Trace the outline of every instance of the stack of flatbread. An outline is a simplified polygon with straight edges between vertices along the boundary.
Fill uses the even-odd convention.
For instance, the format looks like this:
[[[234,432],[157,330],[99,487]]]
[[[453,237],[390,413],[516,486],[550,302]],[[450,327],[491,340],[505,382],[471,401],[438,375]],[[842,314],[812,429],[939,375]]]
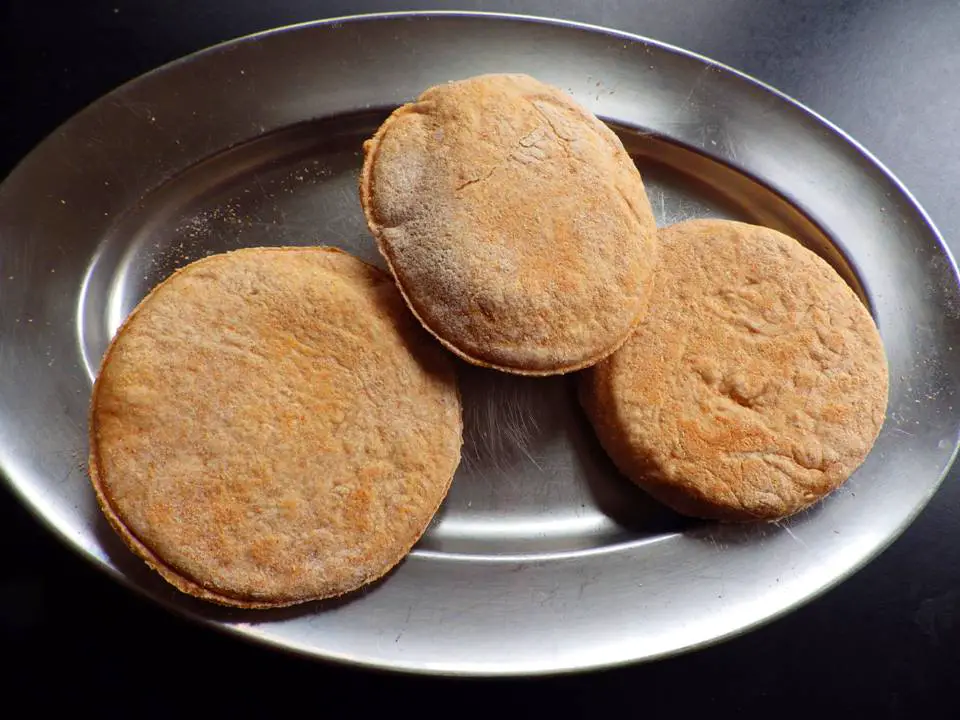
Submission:
[[[90,474],[102,511],[129,547],[176,588],[201,598],[238,607],[275,607],[346,594],[383,576],[413,548],[444,499],[460,459],[462,424],[454,358],[520,376],[578,372],[582,403],[604,447],[625,475],[678,513],[730,521],[775,520],[805,509],[835,489],[864,461],[882,425],[887,399],[887,366],[879,334],[865,306],[829,265],[794,240],[771,229],[733,222],[702,219],[657,230],[640,174],[614,132],[560,90],[523,75],[485,75],[435,87],[393,113],[365,145],[359,200],[389,275],[333,248],[254,248],[209,257],[186,266],[155,288],[130,314],[106,352],[92,397]]]

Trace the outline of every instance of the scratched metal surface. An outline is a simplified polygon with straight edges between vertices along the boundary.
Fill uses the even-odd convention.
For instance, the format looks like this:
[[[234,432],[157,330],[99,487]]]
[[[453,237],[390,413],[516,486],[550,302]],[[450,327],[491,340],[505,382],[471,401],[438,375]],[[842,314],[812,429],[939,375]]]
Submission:
[[[172,608],[264,642],[318,656],[395,669],[454,674],[534,674],[650,659],[708,643],[783,613],[849,574],[897,536],[932,495],[955,452],[960,411],[956,405],[960,302],[954,265],[926,217],[900,185],[844,136],[784,98],[704,59],[632,37],[562,24],[479,17],[411,16],[313,25],[247,39],[186,59],[119,89],[73,119],[32,154],[0,188],[0,239],[4,248],[0,295],[1,466],[18,495],[69,544],[111,573]],[[796,236],[832,262],[874,311],[888,350],[892,387],[887,423],[869,460],[842,490],[808,513],[775,527],[725,527],[682,519],[658,505],[618,475],[592,436],[574,399],[575,376],[530,380],[464,366],[464,459],[447,502],[412,556],[384,581],[348,600],[273,612],[248,613],[211,608],[178,595],[130,556],[101,519],[84,477],[86,407],[97,364],[115,328],[143,295],[175,268],[206,254],[251,245],[334,244],[381,265],[364,225],[355,193],[361,145],[391,108],[433,83],[485,71],[526,71],[566,89],[617,129],[644,175],[659,223],[711,215],[768,224]]]

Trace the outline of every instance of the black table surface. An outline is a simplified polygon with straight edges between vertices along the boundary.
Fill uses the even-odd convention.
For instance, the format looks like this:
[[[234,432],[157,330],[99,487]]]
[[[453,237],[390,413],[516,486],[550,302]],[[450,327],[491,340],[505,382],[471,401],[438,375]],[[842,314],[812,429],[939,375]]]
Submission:
[[[0,542],[5,558],[0,576],[0,649],[9,661],[0,673],[0,687],[38,702],[61,700],[143,717],[206,707],[218,714],[273,714],[288,706],[317,712],[396,713],[408,704],[416,714],[455,714],[465,708],[511,715],[527,712],[595,716],[602,712],[641,714],[731,712],[785,716],[822,715],[958,717],[960,704],[953,691],[960,680],[960,486],[955,470],[922,515],[886,553],[833,591],[762,629],[706,650],[657,663],[567,677],[517,681],[461,681],[375,673],[308,661],[251,645],[177,618],[116,584],[58,543],[4,489],[0,491]],[[443,5],[439,2],[247,0],[85,0],[63,4],[36,0],[0,0],[0,178],[48,133],[82,107],[126,80],[201,47],[252,32],[295,22],[362,12],[434,8],[509,11],[565,18],[616,27],[694,50],[762,79],[818,111],[861,141],[913,191],[956,252],[960,237],[960,3],[955,0],[510,0]]]

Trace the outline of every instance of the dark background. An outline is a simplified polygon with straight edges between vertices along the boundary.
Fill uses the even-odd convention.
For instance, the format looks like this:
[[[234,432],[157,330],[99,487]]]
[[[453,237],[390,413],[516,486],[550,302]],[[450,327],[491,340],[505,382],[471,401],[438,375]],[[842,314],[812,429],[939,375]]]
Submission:
[[[635,716],[714,714],[839,717],[960,716],[960,487],[954,472],[923,514],[884,555],[832,592],[771,625],[711,649],[659,663],[583,675],[531,681],[447,681],[371,673],[302,660],[245,644],[172,616],[107,579],[56,542],[0,488],[0,655],[8,661],[0,672],[0,703],[20,696],[38,707],[50,701],[136,717],[202,710],[219,715],[275,715],[285,708],[313,714],[458,714],[467,709],[510,716],[523,713],[584,716],[619,713]],[[368,11],[445,8],[523,12],[603,24],[682,46],[726,63],[774,85],[837,123],[875,153],[916,194],[955,251],[960,247],[960,3],[955,0],[665,0],[438,2],[247,0],[78,0],[71,2],[0,0],[0,178],[43,137],[75,112],[124,81],[186,53],[243,34],[300,21]]]

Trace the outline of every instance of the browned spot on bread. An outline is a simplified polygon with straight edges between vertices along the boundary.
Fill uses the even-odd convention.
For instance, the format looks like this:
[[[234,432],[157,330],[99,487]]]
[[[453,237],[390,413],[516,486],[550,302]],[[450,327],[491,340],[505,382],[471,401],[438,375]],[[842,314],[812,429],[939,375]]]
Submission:
[[[619,350],[582,376],[581,399],[604,446],[623,472],[657,498],[684,514],[728,520],[778,519],[805,508],[838,487],[865,459],[881,428],[887,404],[888,369],[881,341],[871,316],[853,292],[827,263],[787,236],[770,229],[726,221],[701,220],[682,223],[661,230],[658,277],[647,318]]]

